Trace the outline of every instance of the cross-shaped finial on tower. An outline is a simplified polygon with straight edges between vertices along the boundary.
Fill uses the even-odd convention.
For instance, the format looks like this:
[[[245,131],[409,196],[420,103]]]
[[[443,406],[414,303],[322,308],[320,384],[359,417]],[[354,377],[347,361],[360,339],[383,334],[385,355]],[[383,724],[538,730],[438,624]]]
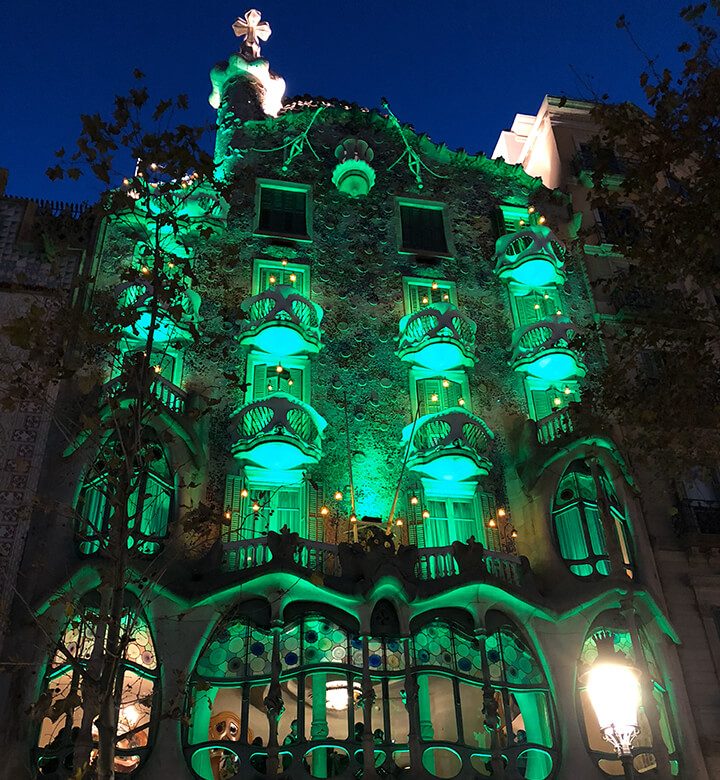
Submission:
[[[254,9],[250,9],[243,17],[239,17],[232,25],[235,35],[244,39],[241,48],[241,54],[243,58],[250,61],[255,60],[260,58],[260,48],[259,41],[267,41],[271,34],[271,29],[268,21],[261,21],[261,13]]]

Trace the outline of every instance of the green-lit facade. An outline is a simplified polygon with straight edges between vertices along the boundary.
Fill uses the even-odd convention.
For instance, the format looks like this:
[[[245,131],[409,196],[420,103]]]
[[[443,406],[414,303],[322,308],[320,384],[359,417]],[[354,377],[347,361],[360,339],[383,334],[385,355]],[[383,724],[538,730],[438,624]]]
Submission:
[[[582,401],[584,379],[603,361],[603,348],[585,333],[594,312],[583,258],[566,248],[568,203],[518,166],[450,150],[398,122],[386,106],[379,110],[317,97],[286,99],[277,113],[268,103],[279,87],[265,62],[243,53],[212,70],[218,175],[229,191],[226,208],[200,198],[190,218],[222,225],[209,250],[225,260],[216,298],[209,278],[157,325],[158,364],[156,437],[163,454],[134,500],[145,502],[134,540],[138,569],[156,559],[167,563],[146,594],[129,594],[127,612],[139,623],[119,671],[135,704],[118,703],[120,722],[135,735],[119,745],[115,772],[140,778],[391,777],[597,778],[622,775],[620,762],[602,736],[585,694],[584,676],[597,654],[593,637],[603,630],[642,673],[643,701],[634,764],[647,777],[705,777],[676,650],[678,637],[668,619],[634,479],[619,445],[602,425],[578,433],[573,412]],[[76,616],[92,610],[105,510],[102,486],[84,477],[83,459],[54,437],[46,461],[47,491],[57,503],[74,509],[71,525],[35,516],[25,561],[44,556],[44,571],[24,596],[41,614],[57,613],[56,629],[83,662],[93,643],[51,597],[64,592],[83,593]],[[244,388],[199,418],[196,397],[208,391],[201,335],[220,297],[239,312],[227,329],[228,370],[242,375]],[[39,776],[61,776],[81,705],[71,713],[27,723],[6,739]],[[73,667],[46,650],[28,628],[22,647],[41,673],[14,683],[13,695],[27,706],[44,691],[59,698],[72,687]],[[107,226],[97,245],[97,286],[118,262],[139,263],[133,248]],[[130,355],[144,337],[143,289],[124,289],[119,304],[139,311],[122,347]],[[223,522],[189,533],[182,514],[203,502],[223,506]],[[116,366],[108,366],[108,392],[123,393]]]

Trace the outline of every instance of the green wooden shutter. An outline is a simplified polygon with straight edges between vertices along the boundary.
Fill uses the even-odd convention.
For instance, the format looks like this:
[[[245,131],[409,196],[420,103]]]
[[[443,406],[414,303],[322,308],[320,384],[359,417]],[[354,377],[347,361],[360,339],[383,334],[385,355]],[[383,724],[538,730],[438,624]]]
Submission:
[[[476,493],[475,499],[478,522],[478,527],[482,529],[482,533],[477,539],[482,542],[490,549],[497,549],[499,541],[496,534],[488,534],[487,522],[492,518],[496,518],[497,514],[496,500],[493,494],[482,491]]]
[[[418,403],[421,416],[441,411],[443,407],[443,398],[441,380],[437,378],[419,379],[416,384],[417,390]],[[432,401],[431,399],[434,394],[437,395],[438,401]]]
[[[229,523],[223,525],[222,541],[225,542],[238,540],[242,537],[242,520],[246,507],[246,500],[242,497],[241,492],[245,486],[245,482],[243,476],[228,474],[226,478],[224,508],[225,512],[230,512],[230,518]]]
[[[424,521],[422,517],[422,513],[424,504],[424,498],[420,487],[418,486],[407,490],[406,501],[406,506],[407,526],[409,543],[421,547],[425,547],[425,534]],[[418,500],[417,504],[413,504],[411,500],[414,495]]]
[[[440,397],[442,402],[442,409],[445,409],[459,406],[459,401],[462,396],[462,388],[460,384],[456,382],[450,382],[447,388],[443,387],[441,382],[441,393]]]
[[[307,534],[309,539],[316,541],[324,541],[326,537],[325,532],[325,518],[320,511],[324,503],[323,485],[314,486],[308,483],[307,487],[308,499],[308,513]]]
[[[443,213],[441,209],[436,209],[403,205],[401,211],[402,246],[406,251],[419,250],[430,252],[447,252],[447,247],[444,226]]]
[[[554,409],[553,400],[556,394],[553,390],[531,390],[531,398],[533,409],[533,416],[535,420],[541,420],[551,414]]]

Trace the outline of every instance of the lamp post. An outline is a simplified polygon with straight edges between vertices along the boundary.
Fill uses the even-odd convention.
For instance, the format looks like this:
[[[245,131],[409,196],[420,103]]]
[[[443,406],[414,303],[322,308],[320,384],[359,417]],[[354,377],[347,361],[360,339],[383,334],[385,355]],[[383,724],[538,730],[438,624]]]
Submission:
[[[641,687],[639,670],[632,666],[623,654],[614,652],[614,635],[602,631],[594,639],[598,649],[598,657],[587,673],[586,684],[588,695],[604,738],[612,745],[622,763],[626,780],[634,780],[633,758],[631,750],[633,741],[639,732],[638,711],[642,701]]]

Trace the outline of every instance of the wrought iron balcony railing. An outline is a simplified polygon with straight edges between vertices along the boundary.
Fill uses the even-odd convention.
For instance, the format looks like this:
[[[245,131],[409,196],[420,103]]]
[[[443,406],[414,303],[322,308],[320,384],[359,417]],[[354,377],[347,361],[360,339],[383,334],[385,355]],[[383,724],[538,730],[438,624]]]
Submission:
[[[327,423],[311,406],[287,394],[278,392],[261,400],[250,402],[236,414],[237,435],[233,450],[234,457],[264,469],[287,470],[296,470],[317,462],[321,456],[321,436]]]
[[[551,382],[564,381],[585,377],[586,371],[580,350],[575,341],[578,331],[577,327],[566,318],[554,317],[550,319],[530,324],[519,333],[514,341],[511,364],[516,371]]]
[[[413,429],[412,424],[403,430],[403,437],[407,440],[412,435],[408,465],[410,469],[428,478],[454,482],[477,478],[489,472],[491,464],[486,454],[493,435],[484,421],[460,407],[455,407],[420,418]]]
[[[720,537],[720,500],[712,500],[682,499],[679,503],[679,512],[675,525],[677,533],[681,536],[690,534]]]
[[[296,288],[290,285],[278,284],[244,301],[241,306],[248,318],[242,325],[239,340],[243,343],[277,356],[282,356],[317,352],[321,345],[320,325],[323,315],[322,308],[299,293]]]
[[[535,288],[562,284],[565,280],[564,264],[565,256],[565,249],[563,245],[548,228],[542,225],[529,225],[516,232],[501,236],[496,243],[496,265],[494,270],[498,277],[504,281]]]
[[[467,366],[474,364],[474,352],[476,324],[451,303],[439,302],[426,307],[419,311],[404,316],[399,323],[400,332],[398,354],[400,358],[410,363],[442,372]]]

